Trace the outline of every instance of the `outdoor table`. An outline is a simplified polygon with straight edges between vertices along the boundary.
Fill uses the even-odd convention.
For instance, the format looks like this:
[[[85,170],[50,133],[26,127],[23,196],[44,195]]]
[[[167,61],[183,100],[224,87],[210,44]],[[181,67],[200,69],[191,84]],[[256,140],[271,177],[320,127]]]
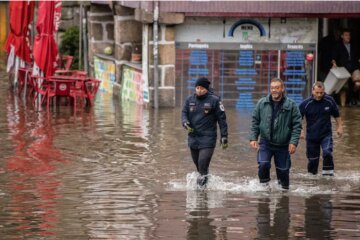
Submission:
[[[78,70],[71,70],[59,69],[55,71],[55,75],[57,76],[61,75],[59,76],[78,76],[85,77],[87,76],[87,72]]]
[[[48,80],[49,82],[54,84],[55,88],[56,97],[57,96],[69,96],[70,88],[73,84],[74,85],[76,80],[68,79],[63,79],[52,76]]]
[[[61,76],[53,76],[49,77],[48,81],[54,84],[55,97],[74,97],[70,95],[71,91],[75,89],[84,91],[84,95],[86,95],[84,84],[84,82],[88,79],[87,77],[73,76],[65,76],[59,75]],[[76,104],[76,102],[73,103]]]

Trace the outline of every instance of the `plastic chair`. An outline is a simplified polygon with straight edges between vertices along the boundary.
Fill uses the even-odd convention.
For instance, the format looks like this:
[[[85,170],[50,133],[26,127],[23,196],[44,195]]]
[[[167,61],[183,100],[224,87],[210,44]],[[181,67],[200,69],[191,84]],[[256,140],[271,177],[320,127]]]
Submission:
[[[39,76],[31,76],[33,88],[34,88],[34,96],[33,100],[34,106],[39,94],[42,95],[41,99],[40,104],[43,104],[46,98],[47,100],[47,107],[49,110],[50,99],[56,95],[55,89],[54,86],[47,81],[47,78]]]
[[[85,71],[75,70],[72,72],[72,76],[85,77],[87,77],[87,72]]]
[[[26,70],[22,68],[21,67],[18,71],[18,95],[20,96],[25,84]]]
[[[76,112],[76,108],[77,98],[80,97],[80,103],[82,107],[83,105],[83,101],[86,96],[87,96],[85,88],[84,80],[79,80],[75,82],[74,87],[73,85],[70,89],[70,97],[72,97],[74,101],[74,112]],[[71,76],[73,77],[86,78],[87,74],[87,72],[78,70],[73,70]]]
[[[75,114],[76,112],[76,108],[78,96],[80,99],[80,103],[82,107],[83,105],[83,101],[87,96],[87,94],[85,88],[84,81],[82,80],[80,80],[75,82],[74,86],[71,87],[70,90],[69,96],[73,98],[74,112]]]
[[[73,60],[73,56],[72,56],[66,55],[68,56],[63,56],[64,68],[66,70],[70,70]]]
[[[85,89],[88,101],[91,107],[92,106],[100,85],[101,81],[97,79],[92,78],[85,82]]]
[[[58,69],[61,69],[70,70],[73,60],[73,56],[67,55],[65,55],[61,57],[58,61]]]
[[[31,69],[25,68],[19,68],[18,73],[18,95],[20,96],[24,88],[25,84],[28,86],[31,86]]]
[[[31,74],[33,73],[29,72],[27,76],[28,77],[27,84],[28,97],[32,98],[30,97],[34,94],[35,90],[34,88],[32,78],[31,80],[32,75]]]

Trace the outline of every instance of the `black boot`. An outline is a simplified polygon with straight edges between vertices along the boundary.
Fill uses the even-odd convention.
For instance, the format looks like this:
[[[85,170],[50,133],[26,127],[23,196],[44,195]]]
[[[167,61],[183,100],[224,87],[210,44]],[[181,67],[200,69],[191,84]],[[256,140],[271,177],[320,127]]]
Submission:
[[[208,179],[209,178],[205,175],[202,175],[197,178],[197,183],[199,188],[204,189],[206,186]]]

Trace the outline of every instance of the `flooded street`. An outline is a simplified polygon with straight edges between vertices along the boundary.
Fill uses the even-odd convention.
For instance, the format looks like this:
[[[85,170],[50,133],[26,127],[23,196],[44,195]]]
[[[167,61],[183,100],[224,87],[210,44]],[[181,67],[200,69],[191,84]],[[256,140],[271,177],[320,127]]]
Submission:
[[[217,146],[210,167],[211,176],[206,191],[196,190],[196,175],[187,144],[186,132],[181,125],[181,109],[144,109],[128,102],[121,102],[104,93],[99,94],[94,107],[73,115],[71,106],[61,106],[49,112],[44,109],[39,111],[27,100],[22,99],[8,89],[7,74],[2,71],[0,75],[0,160],[0,239],[185,239],[189,240],[208,239],[360,239],[360,130],[357,125],[360,121],[360,107],[342,108],[341,112],[344,119],[344,138],[334,137],[335,177],[309,176],[306,172],[305,142],[302,140],[296,154],[292,157],[289,192],[282,192],[277,185],[273,166],[270,192],[258,184],[256,152],[250,149],[247,138],[251,113],[227,109],[230,145],[226,151]]]

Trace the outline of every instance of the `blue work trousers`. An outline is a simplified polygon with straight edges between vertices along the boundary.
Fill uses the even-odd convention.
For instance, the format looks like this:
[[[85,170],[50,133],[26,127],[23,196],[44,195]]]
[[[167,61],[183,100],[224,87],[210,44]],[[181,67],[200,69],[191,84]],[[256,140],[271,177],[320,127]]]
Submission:
[[[288,146],[276,146],[260,141],[259,146],[259,150],[257,154],[258,170],[258,174],[260,183],[265,183],[270,181],[271,158],[274,157],[274,160],[276,169],[276,173],[278,181],[282,186],[284,188],[289,188],[289,172],[291,165],[291,160],[290,155],[288,150]]]
[[[318,140],[307,140],[307,148],[308,168],[308,172],[313,174],[317,174],[318,173],[318,169],[320,156],[320,148],[322,149],[323,155],[323,171],[335,170],[334,169],[333,154],[333,142],[332,135],[330,135]]]

